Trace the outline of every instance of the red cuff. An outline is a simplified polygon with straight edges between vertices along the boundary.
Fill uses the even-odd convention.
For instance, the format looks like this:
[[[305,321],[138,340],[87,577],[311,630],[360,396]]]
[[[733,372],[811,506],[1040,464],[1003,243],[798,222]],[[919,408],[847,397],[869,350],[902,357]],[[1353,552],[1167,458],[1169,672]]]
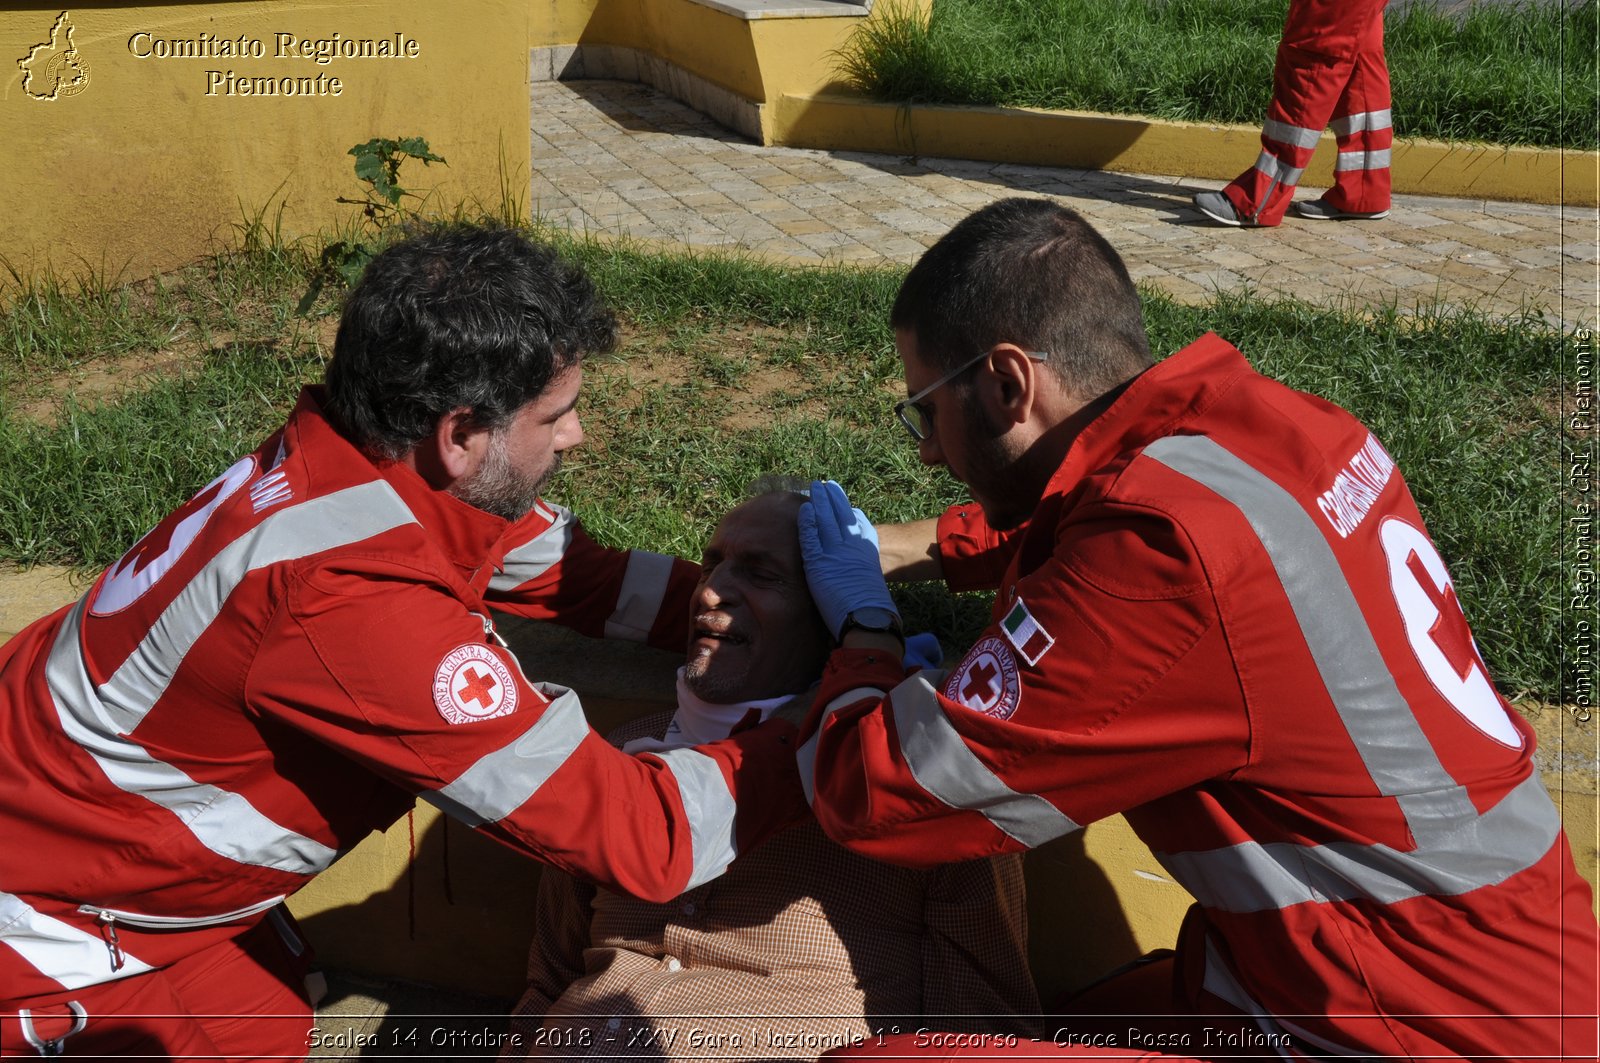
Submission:
[[[856,688],[868,688],[881,692],[883,697],[905,677],[905,667],[895,655],[878,649],[854,649],[840,648],[833,652],[825,668],[815,700],[801,730],[801,741],[808,740],[817,728],[824,708],[841,696]]]
[[[1010,559],[1005,537],[991,530],[985,520],[980,506],[975,501],[951,506],[937,519],[937,549],[945,582],[952,591],[991,590],[998,588]]]

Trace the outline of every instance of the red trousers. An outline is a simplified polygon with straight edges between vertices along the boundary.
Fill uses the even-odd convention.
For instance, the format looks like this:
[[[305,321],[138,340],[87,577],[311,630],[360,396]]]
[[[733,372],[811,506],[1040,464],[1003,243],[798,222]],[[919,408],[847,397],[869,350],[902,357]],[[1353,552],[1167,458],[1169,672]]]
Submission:
[[[1334,185],[1325,198],[1339,210],[1367,213],[1390,208],[1390,160],[1393,137],[1390,86],[1383,45],[1383,8],[1386,0],[1292,0],[1276,59],[1273,96],[1261,136],[1262,150],[1256,163],[1223,190],[1242,219],[1264,226],[1279,224],[1324,129],[1331,125],[1338,143]]]
[[[0,1058],[58,1055],[74,1059],[116,1059],[134,1057],[167,1060],[301,1060],[308,1054],[308,1032],[314,1023],[305,984],[310,952],[287,918],[268,918],[238,937],[199,952],[174,965],[129,978],[37,998],[0,1002]]]

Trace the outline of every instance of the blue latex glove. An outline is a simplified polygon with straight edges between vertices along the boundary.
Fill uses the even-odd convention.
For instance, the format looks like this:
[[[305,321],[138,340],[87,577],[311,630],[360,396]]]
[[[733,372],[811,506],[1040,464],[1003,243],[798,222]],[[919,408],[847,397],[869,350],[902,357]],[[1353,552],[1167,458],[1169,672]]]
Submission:
[[[943,651],[937,637],[931,632],[919,632],[906,637],[903,664],[907,669],[916,668],[937,668],[943,661]]]
[[[887,609],[899,616],[881,571],[876,530],[863,513],[851,506],[842,488],[833,481],[812,481],[810,501],[801,505],[798,521],[798,533],[808,585],[816,605],[830,633],[837,637],[849,613],[870,606]]]

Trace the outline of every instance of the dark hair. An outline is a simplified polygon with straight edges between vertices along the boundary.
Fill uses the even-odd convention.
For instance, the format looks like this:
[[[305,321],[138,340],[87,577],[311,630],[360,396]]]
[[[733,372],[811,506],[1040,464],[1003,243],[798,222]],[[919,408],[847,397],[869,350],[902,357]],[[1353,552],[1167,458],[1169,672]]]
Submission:
[[[808,500],[810,496],[810,481],[800,477],[786,474],[762,473],[745,488],[745,501],[751,500],[769,495],[794,495]]]
[[[903,282],[891,312],[890,326],[913,333],[919,357],[945,372],[999,343],[1010,342],[1029,350],[1049,352],[1051,368],[1072,391],[1087,401],[1130,378],[1152,364],[1137,292],[1117,252],[1077,213],[1046,199],[1010,198],[994,202],[963,219],[923,254]]]
[[[356,445],[379,456],[401,458],[435,428],[441,416],[458,407],[470,407],[475,423],[491,429],[505,423],[526,403],[538,397],[554,377],[578,363],[586,353],[609,351],[615,345],[615,317],[603,306],[582,270],[511,229],[456,225],[407,239],[375,257],[345,301],[333,357],[326,369],[329,411]]]

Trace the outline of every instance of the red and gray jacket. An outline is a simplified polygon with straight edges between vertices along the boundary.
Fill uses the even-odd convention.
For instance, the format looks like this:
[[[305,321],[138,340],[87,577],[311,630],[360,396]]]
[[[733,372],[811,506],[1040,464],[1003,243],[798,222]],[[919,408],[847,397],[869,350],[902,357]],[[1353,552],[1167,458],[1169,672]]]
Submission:
[[[823,829],[846,845],[883,860],[918,865],[1027,849],[1119,811],[1199,904],[1179,945],[1190,1007],[1218,997],[1310,1050],[1417,1056],[1594,1055],[1596,928],[1588,887],[1576,873],[1559,818],[1532,765],[1533,733],[1493,688],[1446,571],[1394,462],[1368,430],[1342,409],[1259,376],[1226,342],[1210,334],[1146,372],[1076,439],[1026,527],[1005,536],[990,531],[976,506],[954,507],[940,519],[940,553],[952,587],[999,587],[990,627],[949,674],[911,676],[858,650],[835,652],[807,727],[800,768]],[[1550,1016],[1564,1011],[1591,1016],[1564,1027]]]
[[[284,428],[163,521],[97,581],[81,601],[31,625],[0,650],[0,1000],[73,989],[139,973],[238,933],[367,835],[392,823],[420,797],[515,848],[620,891],[663,901],[720,873],[739,849],[805,813],[788,724],[772,723],[711,746],[631,757],[591,732],[573,691],[530,679],[493,631],[489,608],[563,623],[585,633],[684,647],[695,566],[656,554],[608,550],[590,540],[563,509],[544,503],[513,524],[432,489],[404,465],[370,462],[323,419],[317,389],[309,389]]]

